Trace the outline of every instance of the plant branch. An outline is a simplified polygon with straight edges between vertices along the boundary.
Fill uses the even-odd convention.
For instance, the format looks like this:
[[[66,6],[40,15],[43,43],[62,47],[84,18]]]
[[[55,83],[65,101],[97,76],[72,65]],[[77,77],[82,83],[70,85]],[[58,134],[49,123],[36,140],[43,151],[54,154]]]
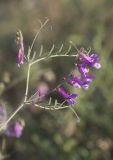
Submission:
[[[9,117],[5,123],[6,124],[4,124],[0,127],[0,131],[1,130],[6,127],[8,123],[12,120],[17,113],[23,108],[24,104],[24,103],[20,105],[13,114]]]
[[[27,78],[26,83],[25,96],[24,101],[16,110],[15,112],[14,110],[14,112],[7,120],[4,125],[4,126],[1,126],[0,129],[4,128],[5,125],[6,127],[7,125],[14,117],[23,107],[25,103],[27,100],[29,86],[30,72],[31,65],[28,61],[28,67]],[[29,60],[30,56],[32,50],[37,37],[38,37],[38,36],[40,32],[47,23],[49,20],[48,19],[42,24],[41,25],[41,26],[37,33],[36,34],[30,47],[28,51],[28,58]]]
[[[61,104],[57,104],[56,108],[55,106],[51,107],[53,106],[43,106],[39,104],[34,104],[34,106],[40,108],[48,110],[58,110],[66,108],[69,108],[71,106],[62,106]],[[26,102],[26,104],[31,104],[33,103]],[[63,101],[63,103],[64,103],[64,102]],[[58,107],[58,105],[59,105],[59,106]]]
[[[31,61],[31,66],[37,63],[46,59],[58,57],[77,57],[77,55],[67,55],[63,54],[65,55],[52,55],[48,57],[48,56],[43,57],[36,60],[32,62]]]
[[[28,94],[29,84],[30,74],[31,64],[28,64],[28,70],[27,75],[26,88],[25,93],[24,104],[26,102]]]
[[[41,31],[48,22],[50,20],[48,19],[42,24],[41,22],[41,27],[40,28],[37,32],[34,38],[30,47],[28,51],[28,60],[29,60],[31,52],[33,48],[35,42]]]

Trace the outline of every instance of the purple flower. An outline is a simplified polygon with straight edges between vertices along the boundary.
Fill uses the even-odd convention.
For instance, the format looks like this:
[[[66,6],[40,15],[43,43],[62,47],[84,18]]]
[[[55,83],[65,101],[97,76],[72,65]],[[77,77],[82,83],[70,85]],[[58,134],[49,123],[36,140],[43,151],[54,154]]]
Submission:
[[[23,37],[22,32],[19,30],[17,33],[17,42],[16,40],[18,47],[17,61],[17,62],[19,68],[21,64],[24,64],[24,59],[25,55],[24,54],[24,50]]]
[[[64,89],[63,87],[59,87],[58,89],[57,87],[57,92],[62,96],[63,96],[65,100],[69,105],[73,105],[76,104],[75,100],[74,100],[78,95],[77,94],[73,94],[69,95]]]
[[[79,77],[77,77],[73,79],[68,79],[64,78],[65,81],[69,84],[77,88],[81,88],[81,81]]]
[[[82,50],[79,55],[81,56],[79,58],[81,63],[86,65],[87,66],[94,67],[92,68],[100,69],[101,68],[101,64],[99,63],[98,62],[99,58],[98,55],[94,54],[89,55],[84,53],[83,52]]]
[[[80,77],[73,75],[71,75],[71,79],[65,79],[66,82],[71,85],[75,87],[76,88],[83,88],[84,90],[88,90],[89,86],[88,83],[92,82],[88,79],[90,78],[81,79]]]
[[[77,66],[76,64],[77,68],[79,71],[81,75],[82,79],[85,79],[85,81],[90,82],[92,82],[92,79],[95,77],[92,75],[87,75],[87,74],[89,71],[89,69],[85,67],[87,66],[83,64],[77,64]]]
[[[20,138],[20,137],[22,134],[23,128],[24,126],[21,121],[18,121],[14,123],[7,126],[6,130],[4,132],[5,135],[9,137],[11,137]]]
[[[89,72],[89,69],[86,68],[86,65],[80,64],[76,64],[77,68],[78,69],[80,73],[82,78],[86,78],[87,75],[85,74]]]

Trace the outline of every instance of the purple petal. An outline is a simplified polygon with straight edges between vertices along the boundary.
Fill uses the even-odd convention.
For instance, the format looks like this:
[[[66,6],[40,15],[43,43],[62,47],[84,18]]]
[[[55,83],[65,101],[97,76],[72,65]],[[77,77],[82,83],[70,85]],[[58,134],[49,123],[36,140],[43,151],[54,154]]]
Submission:
[[[72,94],[68,97],[70,98],[74,98],[78,97],[78,94]]]
[[[77,103],[75,102],[74,98],[75,98],[79,95],[75,94],[73,94],[69,95],[64,89],[63,87],[58,87],[60,88],[57,88],[58,93],[62,96],[63,96],[65,100],[65,102],[66,100],[69,105],[73,105]]]
[[[87,75],[83,80],[84,83],[89,83],[93,81],[91,80],[95,77],[92,75]]]
[[[99,63],[94,63],[93,67],[97,69],[100,69],[101,68],[101,64]]]
[[[20,68],[21,63],[22,64],[24,64],[24,51],[23,53],[20,47],[19,52],[17,56],[17,63]]]
[[[81,85],[77,84],[79,83],[75,83],[72,85],[76,88],[81,88]]]
[[[88,90],[89,89],[89,85],[88,84],[84,84],[83,86],[82,84],[82,88],[85,90]]]
[[[76,88],[81,88],[80,84],[76,81],[74,80],[69,80],[65,79],[66,82],[71,85],[75,87]]]
[[[77,67],[80,73],[82,78],[86,78],[86,72],[87,74],[89,70],[85,67],[87,66],[83,64],[78,64]]]
[[[59,87],[57,90],[59,94],[65,98],[69,97],[68,96],[68,95],[64,89],[63,87]]]

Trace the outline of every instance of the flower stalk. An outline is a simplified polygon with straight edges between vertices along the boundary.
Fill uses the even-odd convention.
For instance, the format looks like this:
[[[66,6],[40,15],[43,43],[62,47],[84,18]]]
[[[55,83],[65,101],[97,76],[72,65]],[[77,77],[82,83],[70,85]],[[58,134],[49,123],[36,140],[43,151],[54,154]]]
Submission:
[[[60,48],[56,53],[53,54],[55,46],[53,45],[49,52],[46,56],[42,56],[43,52],[43,47],[41,46],[40,52],[37,59],[34,60],[36,53],[35,51],[32,58],[31,57],[31,53],[33,49],[34,45],[35,42],[39,35],[39,34],[44,27],[48,22],[48,18],[43,24],[41,22],[41,26],[34,38],[30,47],[29,47],[27,56],[25,56],[24,49],[23,36],[21,31],[19,30],[17,33],[17,44],[18,48],[17,59],[18,68],[19,67],[24,64],[26,59],[27,65],[27,72],[26,85],[24,98],[23,102],[19,105],[12,115],[6,120],[4,124],[0,126],[0,131],[5,129],[6,127],[6,135],[19,138],[20,137],[22,133],[23,127],[20,122],[16,122],[15,125],[8,125],[9,123],[15,116],[25,105],[29,105],[33,104],[36,107],[49,110],[55,110],[67,108],[70,108],[76,116],[78,121],[80,120],[78,116],[73,107],[76,103],[76,99],[79,95],[75,93],[68,93],[63,86],[63,84],[58,85],[58,87],[57,87],[50,92],[56,92],[65,99],[64,100],[61,104],[56,99],[53,105],[51,101],[51,96],[49,102],[45,105],[44,106],[40,103],[45,99],[45,97],[47,90],[44,91],[44,92],[39,89],[36,93],[32,95],[28,98],[29,91],[29,87],[31,68],[32,66],[39,63],[40,62],[49,59],[61,57],[69,58],[76,58],[77,60],[75,65],[75,69],[79,73],[75,75],[73,71],[66,78],[63,78],[63,83],[66,83],[66,85],[70,85],[75,88],[84,88],[82,89],[87,90],[89,89],[89,85],[92,81],[94,77],[94,76],[89,74],[91,68],[100,69],[102,65],[98,62],[99,58],[97,54],[90,53],[86,51],[86,50],[82,48],[79,50],[77,48],[77,54],[68,54],[71,50],[71,46],[70,45],[68,51],[63,54],[59,54],[62,53],[63,44]],[[49,95],[49,91],[47,94]]]

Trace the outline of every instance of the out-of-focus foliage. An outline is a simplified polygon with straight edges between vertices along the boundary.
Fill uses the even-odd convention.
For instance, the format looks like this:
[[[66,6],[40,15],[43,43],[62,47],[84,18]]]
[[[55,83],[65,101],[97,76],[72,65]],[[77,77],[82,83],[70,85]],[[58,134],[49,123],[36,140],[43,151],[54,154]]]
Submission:
[[[23,135],[19,140],[9,139],[6,140],[6,149],[4,153],[8,155],[10,160],[23,160],[27,159],[32,160],[66,160],[64,159],[73,160],[113,160],[113,126],[112,128],[113,120],[113,0],[107,0],[43,0],[39,1],[35,0],[12,0],[8,1],[1,0],[0,3],[0,94],[1,96],[0,101],[6,105],[9,114],[20,104],[24,95],[25,83],[26,67],[18,68],[16,64],[16,46],[14,40],[16,32],[18,28],[23,31],[25,46],[25,50],[27,51],[29,45],[40,26],[39,20],[44,21],[45,17],[49,18],[50,21],[38,38],[35,44],[35,49],[38,53],[40,45],[43,44],[46,52],[54,42],[57,47],[63,43],[67,49],[70,39],[79,47],[91,48],[98,53],[100,57],[100,61],[102,65],[102,69],[94,72],[95,78],[90,87],[90,90],[86,92],[82,91],[79,98],[76,106],[76,110],[80,116],[81,122],[77,124],[76,119],[71,110],[53,111],[47,111],[36,109],[32,107],[23,109],[19,114],[25,119],[26,125]],[[41,81],[49,85],[50,89],[54,87],[59,83],[63,76],[66,76],[74,66],[74,59],[65,59],[65,62],[62,58],[60,59],[49,60],[35,66],[32,71],[30,85],[30,92],[33,93],[33,90],[38,86]]]

